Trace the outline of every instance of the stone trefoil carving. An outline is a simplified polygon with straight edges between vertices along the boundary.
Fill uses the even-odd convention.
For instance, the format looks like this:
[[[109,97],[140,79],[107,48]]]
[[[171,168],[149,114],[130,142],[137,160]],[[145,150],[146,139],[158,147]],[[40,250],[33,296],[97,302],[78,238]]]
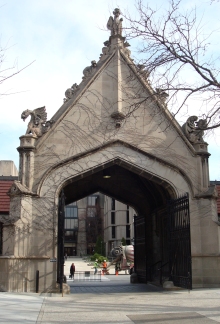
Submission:
[[[122,35],[122,24],[123,18],[120,18],[119,20],[120,13],[121,15],[120,9],[116,8],[115,9],[113,12],[114,18],[111,15],[107,23],[107,27],[110,31],[111,29],[111,36],[120,35]]]
[[[186,123],[183,124],[182,129],[184,133],[190,142],[194,144],[197,143],[204,143],[203,137],[204,133],[204,131],[207,127],[207,120],[205,119],[201,119],[198,121],[197,122],[198,118],[197,116],[192,116],[187,119]]]
[[[71,88],[68,88],[65,92],[65,97],[67,98],[64,98],[64,102],[65,102],[72,98],[77,90],[78,88],[78,87],[77,83],[74,83]]]
[[[22,112],[21,116],[21,120],[22,118],[24,122],[28,116],[31,116],[31,118],[28,124],[26,134],[31,134],[36,137],[40,137],[50,129],[53,123],[53,120],[47,121],[47,115],[45,107],[41,107],[33,110],[28,110],[28,109]]]

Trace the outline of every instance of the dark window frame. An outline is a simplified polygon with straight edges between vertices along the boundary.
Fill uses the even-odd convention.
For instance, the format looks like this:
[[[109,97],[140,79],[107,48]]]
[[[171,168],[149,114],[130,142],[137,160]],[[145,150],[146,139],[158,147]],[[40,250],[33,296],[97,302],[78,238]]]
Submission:
[[[115,222],[115,211],[112,211],[111,214],[111,224],[113,224],[114,226]]]
[[[97,205],[97,201],[99,196],[97,195],[91,195],[87,197],[87,206],[90,207],[90,206],[93,207]],[[95,200],[93,203],[93,198],[95,198]]]
[[[114,238],[115,240],[116,236],[116,227],[114,226],[112,226],[112,231],[111,235],[112,233],[112,238]]]
[[[116,199],[112,198],[111,203],[111,210],[115,210],[115,200]]]
[[[130,238],[130,225],[126,225],[126,238]]]

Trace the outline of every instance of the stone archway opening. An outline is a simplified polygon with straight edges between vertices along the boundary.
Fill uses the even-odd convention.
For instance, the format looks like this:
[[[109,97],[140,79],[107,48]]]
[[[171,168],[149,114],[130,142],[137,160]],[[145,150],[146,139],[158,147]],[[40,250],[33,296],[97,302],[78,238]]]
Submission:
[[[169,258],[167,230],[167,214],[166,209],[168,200],[172,198],[176,198],[175,192],[172,186],[166,182],[139,169],[135,169],[121,161],[116,161],[116,163],[112,163],[100,166],[81,175],[72,178],[65,182],[62,189],[65,197],[65,206],[97,192],[104,194],[132,207],[137,213],[137,215],[141,215],[145,218],[146,230],[146,242],[145,251],[143,251],[143,258],[148,258],[147,263],[148,281],[159,281],[158,263],[163,264],[168,263]],[[167,277],[169,271],[167,266]]]

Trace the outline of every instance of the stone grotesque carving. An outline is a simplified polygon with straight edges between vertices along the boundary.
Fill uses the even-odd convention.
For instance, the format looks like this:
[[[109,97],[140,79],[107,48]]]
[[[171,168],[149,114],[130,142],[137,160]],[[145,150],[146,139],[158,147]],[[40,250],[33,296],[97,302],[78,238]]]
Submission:
[[[207,120],[205,119],[200,119],[197,123],[198,117],[196,116],[192,116],[187,119],[186,123],[183,124],[182,129],[184,133],[188,139],[191,143],[199,143],[204,142],[203,137],[204,133],[204,129],[206,129],[207,125]]]
[[[71,88],[68,88],[65,92],[65,97],[67,98],[64,98],[64,102],[65,102],[72,98],[74,94],[78,88],[78,86],[75,82],[75,84],[73,84]]]
[[[122,23],[123,19],[121,17],[119,20],[120,13],[121,15],[120,9],[117,8],[113,11],[114,19],[111,15],[107,23],[107,27],[110,31],[111,29],[111,36],[118,35],[122,35]]]
[[[29,115],[31,116],[31,118],[27,128],[26,134],[32,134],[36,137],[40,137],[50,129],[53,122],[54,121],[47,121],[47,115],[45,107],[41,107],[33,110],[28,110],[28,109],[22,112],[21,116],[21,120],[22,118],[24,122]]]
[[[96,71],[96,68],[97,64],[95,60],[94,60],[92,61],[91,62],[91,66],[87,67],[83,70],[83,75],[84,75],[82,79],[84,80],[88,78],[92,73]]]

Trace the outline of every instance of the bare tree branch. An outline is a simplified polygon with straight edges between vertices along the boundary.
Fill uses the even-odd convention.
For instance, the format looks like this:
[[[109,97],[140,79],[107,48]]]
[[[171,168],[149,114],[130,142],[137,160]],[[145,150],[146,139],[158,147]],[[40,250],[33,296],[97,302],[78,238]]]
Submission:
[[[162,16],[158,18],[158,11],[144,4],[143,0],[137,0],[137,8],[139,15],[139,19],[134,20],[129,14],[125,16],[129,23],[129,27],[125,29],[127,39],[138,39],[140,43],[138,50],[141,58],[138,63],[144,66],[150,75],[151,83],[157,87],[169,93],[169,98],[168,102],[174,112],[174,116],[187,105],[189,99],[198,96],[202,103],[207,102],[207,111],[201,109],[203,117],[205,115],[208,121],[208,129],[219,127],[220,109],[219,103],[220,91],[220,84],[219,77],[220,69],[218,61],[220,57],[213,57],[209,50],[209,43],[212,33],[219,33],[219,29],[207,34],[207,32],[197,16],[196,8],[184,12],[181,6],[181,0],[171,0],[169,9]]]

